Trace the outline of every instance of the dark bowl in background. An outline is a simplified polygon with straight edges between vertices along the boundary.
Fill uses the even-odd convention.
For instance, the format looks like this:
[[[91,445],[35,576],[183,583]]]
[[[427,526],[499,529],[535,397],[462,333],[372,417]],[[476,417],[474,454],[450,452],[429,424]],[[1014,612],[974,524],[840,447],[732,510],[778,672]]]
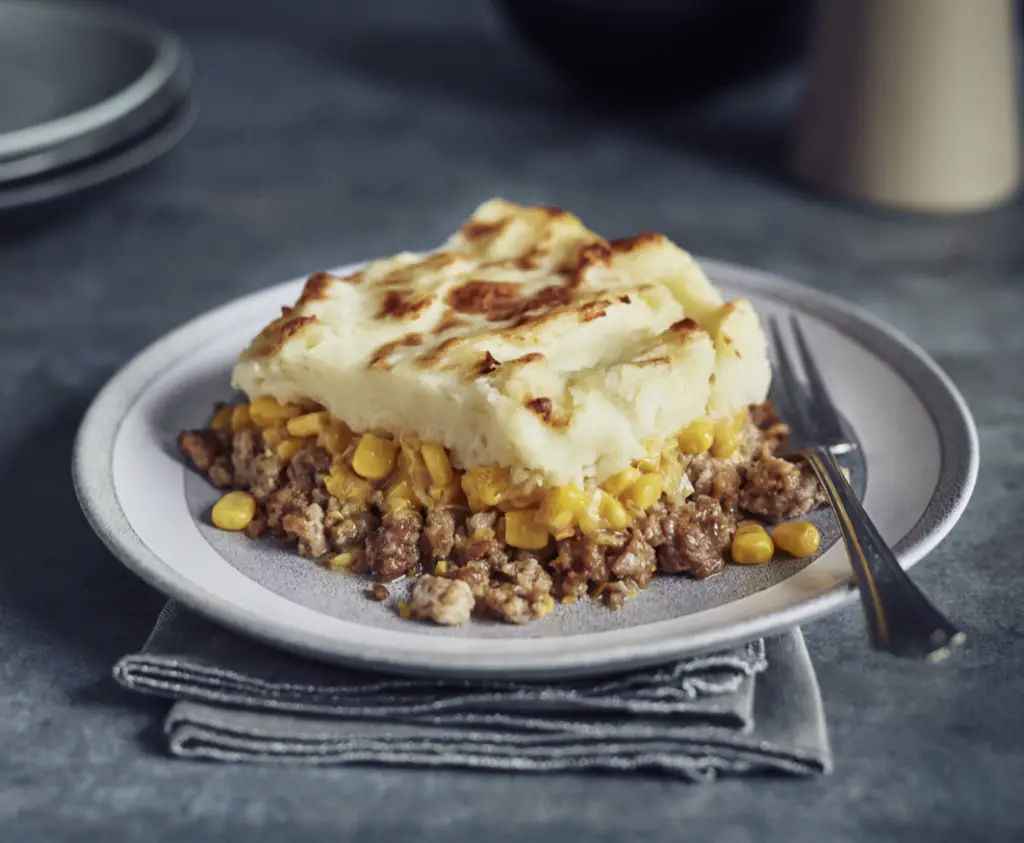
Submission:
[[[503,15],[520,36],[555,67],[592,92],[638,103],[694,97],[725,84],[789,62],[801,53],[806,40],[811,0],[495,0]]]

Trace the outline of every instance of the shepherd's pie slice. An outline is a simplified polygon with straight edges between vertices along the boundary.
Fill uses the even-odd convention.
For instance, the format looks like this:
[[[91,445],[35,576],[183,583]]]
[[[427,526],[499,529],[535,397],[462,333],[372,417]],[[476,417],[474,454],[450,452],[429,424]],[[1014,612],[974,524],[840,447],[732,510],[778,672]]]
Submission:
[[[725,303],[690,255],[660,235],[646,233],[610,242],[589,231],[573,214],[547,207],[523,207],[496,198],[483,204],[441,248],[427,253],[403,253],[375,262],[344,278],[318,272],[309,279],[300,298],[255,338],[234,368],[233,385],[253,399],[271,397],[281,404],[312,401],[352,429],[444,445],[458,470],[490,465],[508,470],[514,483],[534,482],[549,486],[602,481],[648,455],[695,420],[727,421],[766,399],[770,372],[762,330],[750,303],[742,298]]]

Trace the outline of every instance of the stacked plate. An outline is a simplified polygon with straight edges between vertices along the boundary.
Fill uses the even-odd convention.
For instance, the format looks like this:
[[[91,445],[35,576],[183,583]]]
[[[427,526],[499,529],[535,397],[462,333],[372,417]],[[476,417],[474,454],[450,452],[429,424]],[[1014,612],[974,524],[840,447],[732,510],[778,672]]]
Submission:
[[[65,196],[128,173],[159,157],[178,142],[191,123],[190,101],[191,61],[182,43],[170,33],[118,11],[38,0],[0,0],[0,209],[20,207]]]

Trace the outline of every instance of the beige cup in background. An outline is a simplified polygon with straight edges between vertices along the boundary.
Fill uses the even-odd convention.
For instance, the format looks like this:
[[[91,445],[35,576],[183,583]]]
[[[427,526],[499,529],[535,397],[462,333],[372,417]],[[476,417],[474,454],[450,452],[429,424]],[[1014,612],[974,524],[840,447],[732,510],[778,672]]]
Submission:
[[[793,168],[798,177],[827,192],[898,209],[929,212],[960,212],[990,207],[1013,196],[1021,180],[1013,0],[821,0],[806,97],[793,145]]]

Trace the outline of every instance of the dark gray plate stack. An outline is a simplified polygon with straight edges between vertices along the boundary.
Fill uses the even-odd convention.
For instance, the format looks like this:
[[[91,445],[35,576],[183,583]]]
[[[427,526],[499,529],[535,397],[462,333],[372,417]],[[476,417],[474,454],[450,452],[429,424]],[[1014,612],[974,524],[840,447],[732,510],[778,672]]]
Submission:
[[[57,3],[46,0],[0,0],[0,210],[21,207],[66,196],[131,172],[170,150],[190,127],[192,112],[190,103],[191,61],[182,43],[171,33],[121,12],[84,4]]]

